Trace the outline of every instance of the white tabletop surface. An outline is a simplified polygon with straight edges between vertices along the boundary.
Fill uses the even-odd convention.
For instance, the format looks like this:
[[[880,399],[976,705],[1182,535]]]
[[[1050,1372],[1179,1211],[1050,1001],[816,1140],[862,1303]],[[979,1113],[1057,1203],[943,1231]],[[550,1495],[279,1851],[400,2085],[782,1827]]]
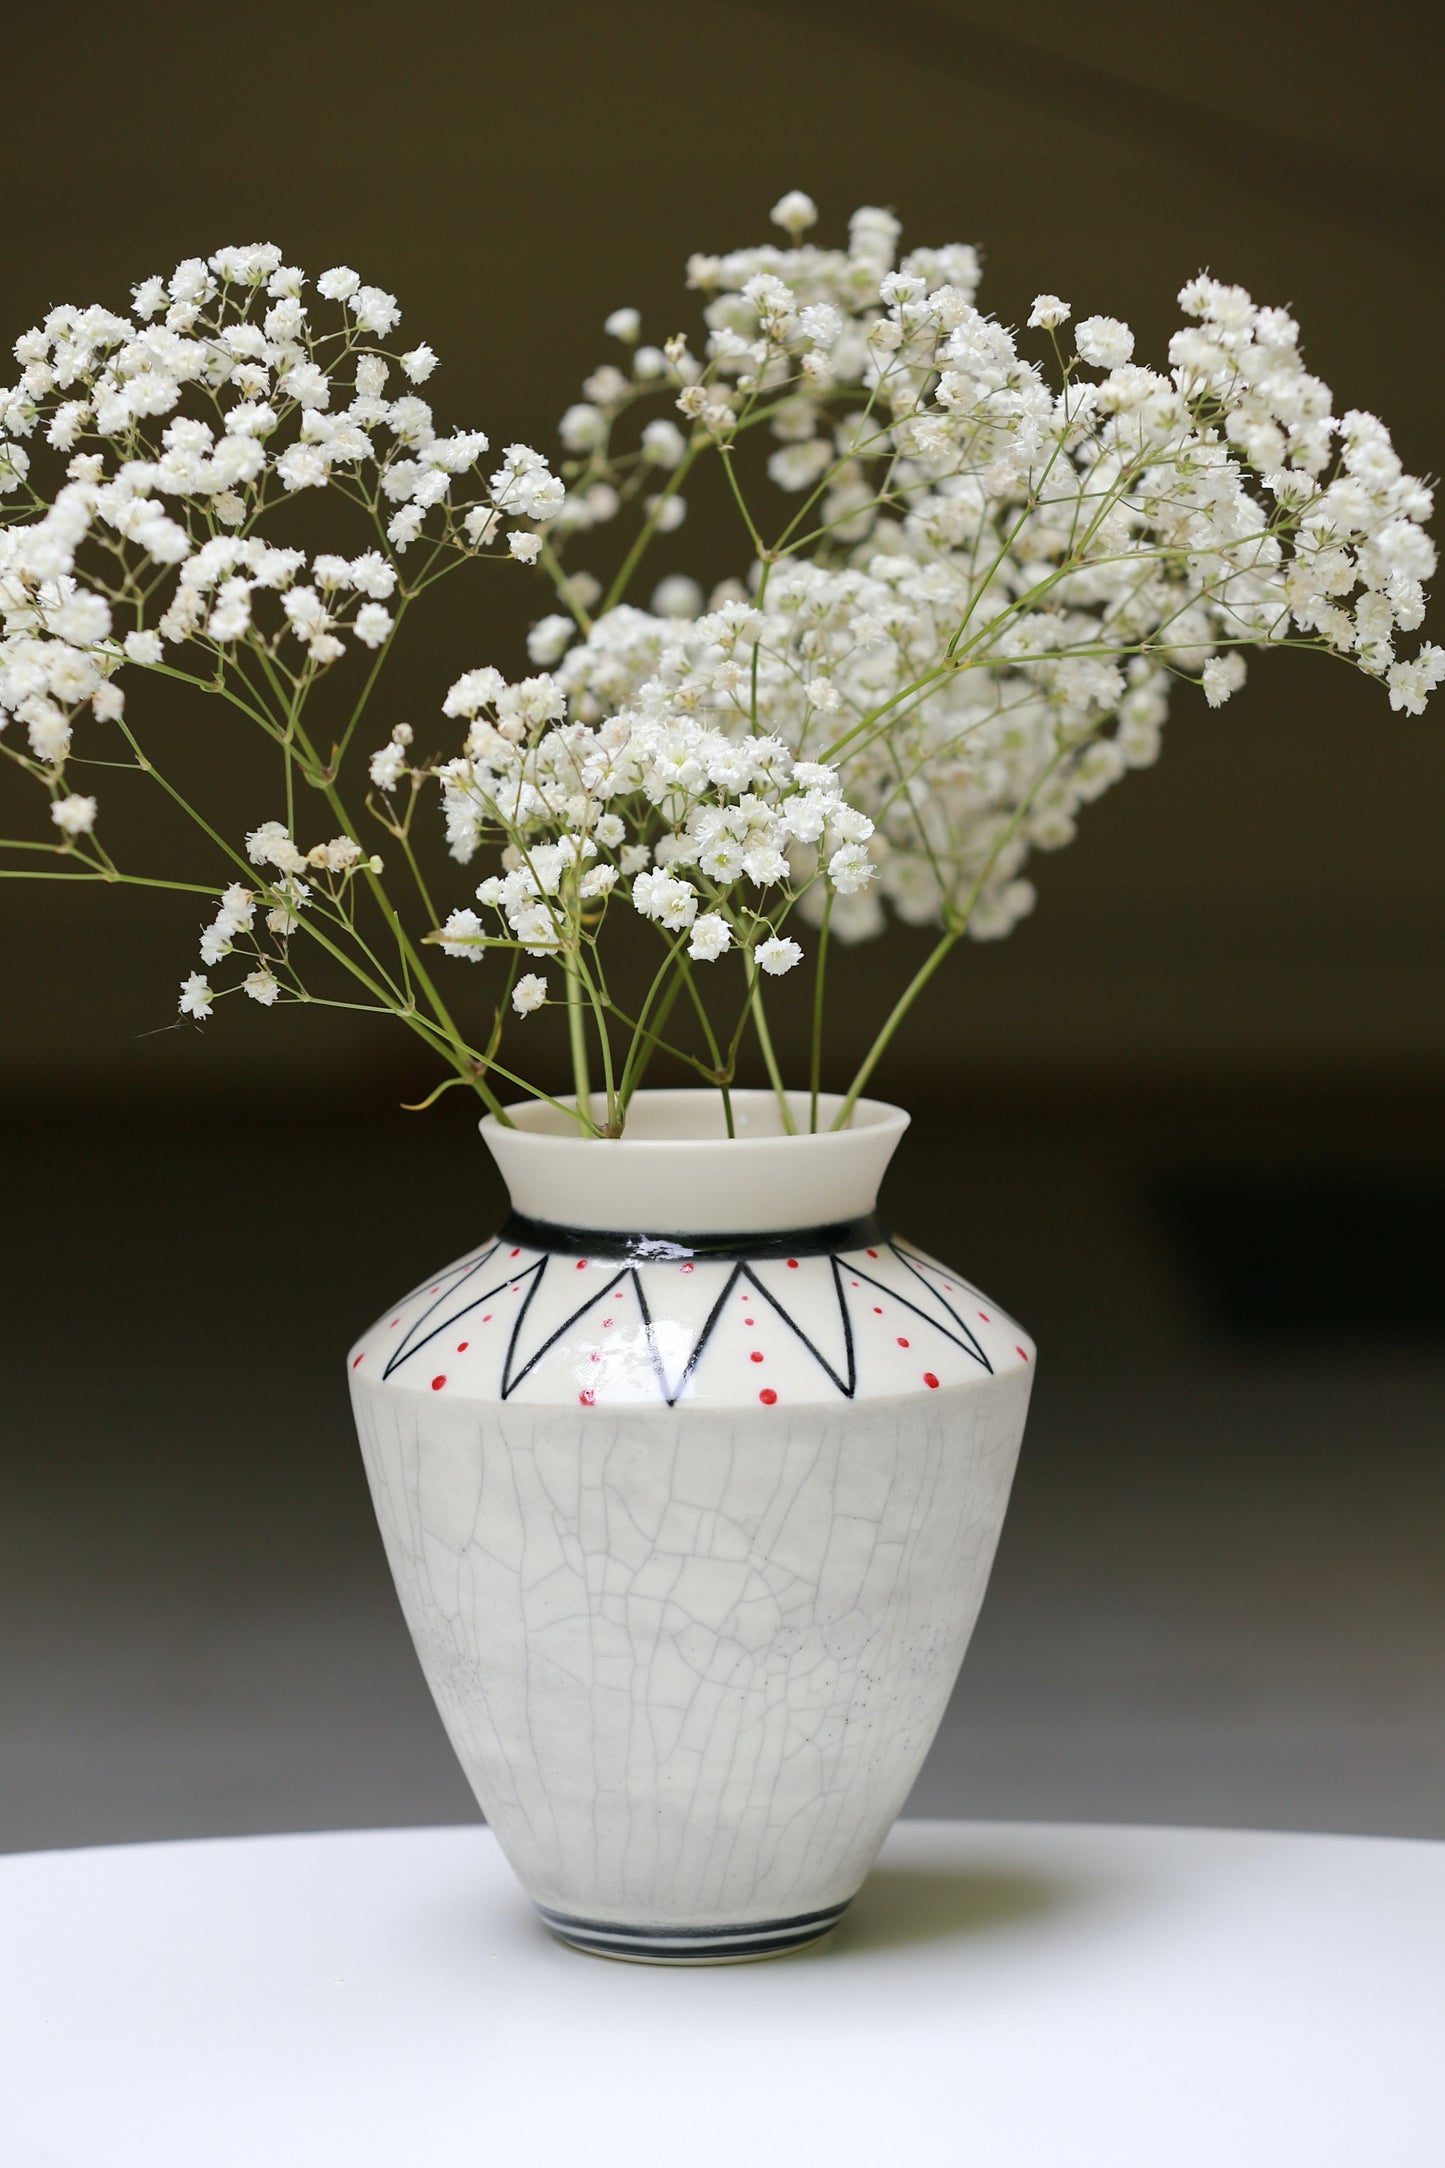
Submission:
[[[775,2168],[907,2168],[1442,2168],[1445,2147],[1445,1845],[1386,1840],[1108,1827],[903,1822],[843,1928],[813,1951],[765,1964],[676,1972],[589,1959],[554,1944],[539,1926],[488,1833],[474,1828],[264,1838],[15,1856],[0,1861],[0,2159],[10,2168],[519,2168]]]

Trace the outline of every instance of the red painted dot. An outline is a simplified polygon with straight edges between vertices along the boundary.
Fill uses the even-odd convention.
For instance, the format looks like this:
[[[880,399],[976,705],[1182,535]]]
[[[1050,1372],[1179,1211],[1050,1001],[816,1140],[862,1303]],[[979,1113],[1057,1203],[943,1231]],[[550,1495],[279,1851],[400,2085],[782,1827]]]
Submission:
[[[610,1327],[614,1321],[611,1317],[604,1318],[602,1322],[604,1327]]]
[[[513,1248],[510,1253],[510,1256],[514,1258],[520,1254],[519,1248]]]
[[[391,1321],[391,1328],[393,1329],[400,1324],[399,1316]]]
[[[795,1258],[788,1258],[787,1265],[789,1269],[798,1269],[798,1260]]]
[[[600,1353],[594,1350],[589,1354],[589,1359],[593,1364],[600,1362]]]
[[[763,1388],[758,1396],[761,1403],[770,1406],[776,1403],[778,1393],[770,1388]]]
[[[587,1260],[583,1259],[579,1259],[576,1263],[576,1270],[582,1270],[587,1269]]]
[[[513,1285],[510,1291],[514,1294],[520,1293],[520,1289],[519,1285]]]
[[[682,1273],[691,1273],[695,1269],[694,1264],[690,1261],[682,1263],[679,1268]]]
[[[923,1381],[928,1388],[936,1390],[939,1386],[939,1380],[937,1376],[931,1372],[925,1372],[923,1375]]]
[[[439,1291],[439,1284],[432,1287],[427,1291],[434,1294]]]
[[[483,1316],[482,1323],[485,1324],[492,1321],[492,1313],[488,1313]]]
[[[364,1358],[365,1350],[354,1357],[351,1366],[353,1370],[359,1365]]]
[[[1021,1346],[1016,1346],[1016,1352],[1026,1363],[1029,1359],[1027,1353]]]
[[[908,1339],[900,1336],[897,1340],[897,1345],[901,1348],[905,1349],[909,1347],[910,1343]]]
[[[858,1288],[860,1283],[856,1280],[852,1280],[850,1284],[854,1289]]]
[[[954,1292],[952,1283],[944,1283],[946,1292]]]
[[[882,1314],[881,1306],[873,1305],[873,1314],[880,1315]]]
[[[750,1316],[742,1322],[748,1327],[754,1327],[756,1324],[756,1319]]]
[[[580,1405],[588,1406],[595,1405],[595,1392],[589,1388],[581,1391],[578,1396]]]
[[[978,1314],[979,1318],[984,1322],[991,1322],[988,1314],[980,1311]]]
[[[764,1359],[762,1352],[754,1350],[750,1356],[750,1360],[755,1363],[761,1363]]]
[[[465,1340],[457,1344],[457,1353],[465,1352],[469,1345],[469,1341]]]
[[[869,1248],[865,1251],[869,1258],[876,1261],[878,1254],[874,1248]]]
[[[447,1381],[445,1374],[442,1374],[435,1377],[431,1382],[431,1390],[438,1391],[444,1387]]]

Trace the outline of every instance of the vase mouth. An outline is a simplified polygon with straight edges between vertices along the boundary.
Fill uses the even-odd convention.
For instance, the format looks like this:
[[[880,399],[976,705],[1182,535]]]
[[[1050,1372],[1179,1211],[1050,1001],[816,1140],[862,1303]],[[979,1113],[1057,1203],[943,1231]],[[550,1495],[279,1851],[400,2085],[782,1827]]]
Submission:
[[[682,1088],[637,1091],[630,1103],[626,1135],[617,1140],[584,1136],[563,1108],[532,1100],[506,1107],[512,1127],[488,1114],[479,1127],[506,1183],[514,1212],[552,1225],[682,1237],[802,1229],[862,1218],[873,1212],[883,1174],[910,1120],[906,1111],[882,1101],[859,1099],[845,1128],[830,1128],[845,1102],[839,1093],[818,1094],[816,1131],[807,1129],[813,1101],[806,1091],[785,1094],[798,1133],[785,1132],[776,1093],[752,1089],[731,1092],[735,1135],[728,1137],[720,1092]],[[593,1117],[605,1117],[605,1098],[593,1094]]]

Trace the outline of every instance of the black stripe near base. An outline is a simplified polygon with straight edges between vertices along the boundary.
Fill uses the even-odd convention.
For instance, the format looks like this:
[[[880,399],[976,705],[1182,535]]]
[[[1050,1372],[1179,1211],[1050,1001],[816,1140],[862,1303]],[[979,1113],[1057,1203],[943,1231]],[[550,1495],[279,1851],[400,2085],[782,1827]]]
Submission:
[[[544,1924],[559,1940],[592,1954],[653,1963],[685,1965],[771,1956],[815,1942],[837,1925],[847,1907],[845,1903],[789,1919],[695,1927],[652,1927],[577,1919],[537,1906]]]
[[[566,1945],[591,1954],[627,1961],[682,1966],[769,1957],[809,1945],[831,1932],[841,1915],[811,1928],[785,1935],[755,1938],[744,1941],[679,1944],[675,1942],[611,1941],[589,1936],[579,1930],[567,1930],[549,1925],[549,1931]]]
[[[778,1918],[676,1927],[598,1919],[566,1914],[538,1903],[535,1908],[547,1924],[562,1929],[652,1940],[689,1939],[716,1937],[738,1938],[749,1935],[778,1934],[836,1919],[852,1898],[805,1914]]]

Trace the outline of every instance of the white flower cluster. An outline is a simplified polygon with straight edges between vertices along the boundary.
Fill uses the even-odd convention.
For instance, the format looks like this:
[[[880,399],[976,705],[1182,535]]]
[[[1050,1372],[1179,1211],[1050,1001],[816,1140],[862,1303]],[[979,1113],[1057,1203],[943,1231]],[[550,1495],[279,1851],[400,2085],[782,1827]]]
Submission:
[[[873,822],[844,801],[837,773],[825,764],[797,760],[779,738],[725,730],[646,699],[595,724],[567,719],[564,686],[546,672],[511,685],[494,669],[470,671],[450,689],[444,712],[469,723],[464,754],[438,769],[451,854],[467,863],[484,840],[502,844],[503,870],[480,883],[476,900],[492,913],[491,930],[470,906],[452,913],[439,934],[445,952],[477,960],[488,947],[519,948],[538,958],[575,948],[584,922],[596,919],[619,884],[637,912],[682,944],[692,962],[713,962],[737,945],[767,974],[779,976],[801,960],[802,947],[776,930],[821,867],[838,896],[854,897],[874,875],[867,848]],[[405,772],[405,747],[394,741],[373,756],[372,778],[393,791]],[[719,651],[729,651],[750,613],[732,604],[717,614]],[[536,1005],[537,975],[530,975],[518,1013]]]
[[[737,471],[750,429],[767,429],[769,481],[803,501],[779,545],[711,597],[674,575],[644,613],[626,604],[601,614],[574,645],[571,619],[549,616],[533,633],[533,657],[551,662],[579,722],[637,710],[659,727],[686,717],[735,736],[759,732],[838,767],[848,798],[873,819],[878,885],[832,907],[832,928],[846,938],[880,930],[882,895],[905,920],[962,923],[975,938],[1005,934],[1034,901],[1021,869],[1031,850],[1069,842],[1081,807],[1158,752],[1172,679],[1193,679],[1216,707],[1244,681],[1244,648],[1289,644],[1329,648],[1386,685],[1391,705],[1416,714],[1445,669],[1438,647],[1398,656],[1395,637],[1419,627],[1435,551],[1422,529],[1432,495],[1403,469],[1382,423],[1360,411],[1334,418],[1330,390],[1303,366],[1294,320],[1211,278],[1194,279],[1178,297],[1190,323],[1172,339],[1167,374],[1135,364],[1129,326],[1095,314],[1067,338],[1068,302],[1040,294],[1029,319],[1053,347],[1054,375],[975,305],[979,262],[970,247],[918,248],[897,261],[898,221],[881,209],[856,212],[844,251],[801,244],[817,213],[795,192],[773,214],[792,242],[691,260],[689,282],[706,297],[704,351],[643,345],[634,311],[608,325],[632,346],[630,369],[598,369],[561,427],[574,461],[558,537],[613,519],[648,483],[716,443]],[[684,417],[647,419],[630,451],[623,422],[661,395]],[[585,612],[602,592],[586,572],[571,573],[565,594]]]
[[[245,838],[250,863],[278,875],[255,889],[234,881],[222,891],[213,920],[200,932],[200,962],[209,969],[240,951],[253,966],[238,985],[248,997],[263,1007],[273,1006],[283,995],[304,1000],[305,993],[291,966],[288,942],[300,924],[299,914],[316,894],[319,880],[330,903],[342,903],[347,884],[361,871],[380,873],[383,861],[366,853],[353,837],[342,835],[302,853],[283,821],[267,820]],[[179,1011],[200,1021],[209,1016],[216,993],[203,973],[193,973],[182,983]],[[271,937],[269,948],[262,944],[262,930]],[[262,929],[257,926],[258,909],[262,915]]]
[[[11,499],[0,541],[0,732],[13,715],[23,725],[39,778],[63,804],[58,778],[83,709],[108,722],[122,717],[121,666],[166,667],[167,651],[190,643],[204,651],[198,663],[171,658],[182,673],[213,675],[240,642],[263,646],[300,683],[341,657],[348,639],[376,651],[390,636],[402,554],[420,538],[445,551],[475,553],[499,540],[508,521],[511,552],[530,561],[540,546],[534,526],[560,509],[564,490],[530,447],[510,445],[488,475],[488,438],[480,431],[441,433],[417,388],[437,365],[426,344],[392,356],[378,347],[400,320],[395,298],[340,267],[315,281],[322,307],[307,305],[305,276],[270,245],[225,249],[137,285],[128,316],[100,307],[59,307],[14,343],[20,379],[0,392],[0,495]],[[272,512],[302,491],[335,486],[366,511],[379,544],[349,558],[274,546],[260,535]],[[42,492],[32,450],[54,456],[55,486]],[[74,811],[56,823],[71,834],[84,832]]]
[[[1344,412],[1304,362],[1292,317],[1210,277],[1189,282],[1165,367],[1136,362],[1129,325],[1040,292],[1018,336],[978,309],[979,259],[963,244],[900,251],[898,220],[876,207],[854,213],[844,248],[814,245],[815,205],[798,190],[775,205],[776,242],[689,263],[704,331],[650,343],[632,307],[606,319],[615,349],[562,418],[558,471],[533,448],[439,428],[421,391],[437,364],[428,345],[392,352],[396,299],[340,267],[309,283],[270,246],[223,249],[135,287],[131,312],[62,307],[15,343],[19,381],[0,392],[0,757],[49,797],[47,840],[8,845],[51,877],[194,888],[116,863],[72,740],[83,716],[109,727],[108,761],[162,782],[125,709],[124,672],[154,670],[214,694],[260,729],[284,773],[286,812],[232,846],[180,1009],[197,1020],[236,990],[259,1004],[332,998],[301,966],[351,975],[347,1007],[396,1015],[489,1106],[516,1076],[497,1057],[503,1022],[548,1004],[550,961],[566,1000],[576,1119],[593,1124],[588,1044],[602,1057],[606,1134],[619,1135],[637,1079],[657,1051],[728,1093],[748,1029],[781,1094],[762,986],[802,961],[795,914],[828,937],[863,938],[895,916],[943,931],[852,1080],[851,1105],[912,998],[954,940],[1005,935],[1033,905],[1030,853],[1070,842],[1082,807],[1158,752],[1174,681],[1192,682],[1216,708],[1241,686],[1249,650],[1300,647],[1340,656],[1415,715],[1445,674],[1445,653],[1409,641],[1424,619],[1431,499],[1372,414]],[[445,696],[463,750],[439,763],[400,721],[369,755],[365,812],[396,840],[410,908],[384,884],[349,796],[362,716],[403,613],[451,564],[491,549],[542,569],[556,599],[526,640],[533,676],[472,669]],[[739,574],[710,588],[672,568],[641,609],[627,589],[657,539],[680,534],[689,489],[710,463],[747,536]],[[499,853],[469,904],[438,912],[411,833],[423,786],[437,783],[453,859]],[[666,945],[638,1015],[615,1001],[599,940],[615,898]],[[427,942],[458,958],[500,957],[507,976],[475,1045],[430,977]],[[277,531],[276,515],[325,487],[360,530],[325,553]],[[364,680],[317,726],[325,675],[353,651]],[[304,849],[294,834],[296,803],[324,804],[333,839]],[[571,560],[625,520],[614,578]],[[227,816],[195,813],[214,844]],[[734,954],[741,969],[695,972]]]

